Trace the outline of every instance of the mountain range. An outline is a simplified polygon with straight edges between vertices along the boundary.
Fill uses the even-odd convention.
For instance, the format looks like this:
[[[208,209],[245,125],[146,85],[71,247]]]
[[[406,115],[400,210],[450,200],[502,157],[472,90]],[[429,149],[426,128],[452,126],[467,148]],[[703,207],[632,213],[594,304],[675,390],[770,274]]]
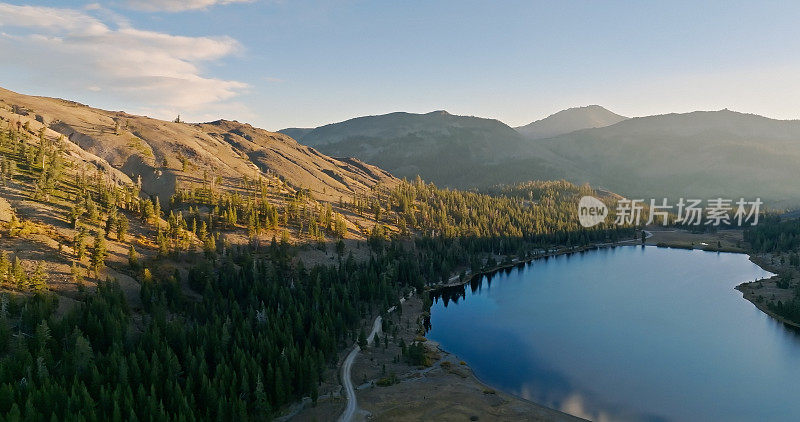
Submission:
[[[442,186],[461,188],[483,187],[508,181],[507,174],[495,174],[498,167],[531,149],[528,140],[515,130],[499,120],[468,116],[457,116],[444,111],[436,111],[424,114],[399,112],[382,115],[361,117],[319,127],[312,130],[286,129],[279,132],[299,136],[299,142],[316,148],[326,154],[337,157],[353,156],[387,170],[395,176],[410,179],[418,176]],[[524,173],[527,179],[546,179],[557,170],[550,168],[558,157],[549,157],[545,150],[541,160],[527,154],[536,164]]]
[[[35,121],[71,141],[96,166],[112,170],[121,180],[140,181],[143,192],[167,198],[182,184],[198,183],[213,177],[231,185],[266,175],[295,188],[307,189],[312,196],[324,201],[337,201],[382,185],[391,186],[401,178],[419,177],[445,187],[476,189],[531,180],[564,179],[578,184],[587,183],[630,197],[652,198],[700,197],[761,198],[776,206],[800,205],[800,165],[800,121],[775,119],[727,110],[709,111],[627,118],[597,106],[571,108],[515,129],[495,119],[454,115],[442,110],[423,114],[401,112],[356,118],[311,129],[293,128],[273,133],[244,123],[222,120],[206,123],[169,122],[117,111],[101,110],[67,100],[23,95],[0,88],[0,115],[8,121],[24,119]]]
[[[797,185],[800,175],[800,121],[777,120],[728,110],[708,111],[627,118],[596,105],[568,109],[516,129],[496,120],[467,116],[457,116],[441,111],[424,114],[396,113],[379,116],[368,116],[294,133],[300,141],[333,156],[353,156],[386,169],[399,177],[421,177],[441,185],[458,188],[480,188],[535,179],[564,179],[577,183],[589,183],[629,196],[646,198],[711,197],[761,197],[776,205],[795,206],[800,204],[800,190]]]
[[[722,110],[651,116],[628,119],[607,127],[582,130],[537,141],[538,145],[569,162],[573,166],[568,179],[577,182],[589,181],[627,195],[647,198],[660,197],[738,198],[742,196],[753,198],[761,197],[777,204],[796,205],[800,199],[800,190],[797,183],[800,175],[800,121],[775,120],[756,115]]]

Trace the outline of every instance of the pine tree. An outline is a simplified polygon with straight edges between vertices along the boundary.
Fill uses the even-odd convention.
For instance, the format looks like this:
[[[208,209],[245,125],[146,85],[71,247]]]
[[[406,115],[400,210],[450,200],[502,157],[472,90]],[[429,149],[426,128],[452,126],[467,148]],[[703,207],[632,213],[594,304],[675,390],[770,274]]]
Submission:
[[[85,244],[84,240],[86,235],[85,228],[81,227],[75,237],[74,244],[74,248],[76,257],[78,261],[82,261],[86,251]]]
[[[95,273],[96,276],[98,273],[104,266],[107,252],[106,249],[104,237],[98,232],[95,237],[95,240],[90,260],[92,269]]]
[[[86,206],[87,212],[87,218],[90,222],[94,223],[98,223],[100,216],[99,211],[97,206],[90,196],[88,197]]]
[[[39,291],[43,291],[47,289],[47,276],[45,270],[43,261],[38,261],[35,268],[30,280],[32,286],[34,290]]]
[[[70,224],[71,224],[73,229],[77,229],[79,220],[83,212],[83,209],[80,204],[73,204],[70,210],[69,217]]]
[[[82,275],[80,270],[75,261],[72,262],[71,271],[72,282],[80,286],[83,284],[83,275]]]
[[[132,243],[129,248],[128,254],[128,258],[129,266],[134,270],[138,269],[138,257],[133,245]]]
[[[336,244],[335,249],[336,247],[336,252],[339,258],[340,260],[345,252],[346,246],[342,239],[339,239]]]
[[[117,218],[116,212],[112,212],[106,220],[105,231],[105,236],[110,238],[110,234],[115,230]]]
[[[169,254],[169,244],[168,239],[165,233],[161,229],[159,225],[156,237],[157,242],[158,246],[158,255],[163,258]]]
[[[19,257],[15,255],[11,268],[11,273],[14,283],[20,288],[27,286],[27,277],[21,261]]]
[[[153,203],[149,200],[145,200],[141,209],[142,218],[145,222],[149,222],[154,221],[155,212]]]
[[[206,239],[204,243],[204,251],[207,257],[211,258],[215,255],[216,251],[216,244],[214,235],[209,235]]]
[[[205,221],[201,221],[200,226],[200,227],[197,234],[199,239],[204,242],[206,239],[207,235],[208,235]]]
[[[116,229],[116,234],[118,242],[125,242],[127,234],[129,227],[129,221],[124,215],[120,214],[117,220]]]
[[[153,202],[153,205],[154,215],[156,219],[156,224],[160,224],[159,221],[160,221],[162,209],[160,204],[160,200],[158,196],[155,196],[155,198]]]

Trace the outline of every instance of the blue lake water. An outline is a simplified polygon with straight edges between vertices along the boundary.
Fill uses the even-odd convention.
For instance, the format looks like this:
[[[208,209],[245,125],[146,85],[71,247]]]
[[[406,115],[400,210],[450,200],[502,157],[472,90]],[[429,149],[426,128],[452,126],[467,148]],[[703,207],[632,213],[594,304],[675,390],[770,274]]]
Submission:
[[[769,318],[734,290],[735,285],[772,275],[749,261],[747,255],[635,246],[627,246],[550,258],[488,276],[435,299],[431,312],[429,337],[468,363],[480,379],[494,387],[571,414],[595,420],[740,421],[799,421],[800,413],[800,335]]]

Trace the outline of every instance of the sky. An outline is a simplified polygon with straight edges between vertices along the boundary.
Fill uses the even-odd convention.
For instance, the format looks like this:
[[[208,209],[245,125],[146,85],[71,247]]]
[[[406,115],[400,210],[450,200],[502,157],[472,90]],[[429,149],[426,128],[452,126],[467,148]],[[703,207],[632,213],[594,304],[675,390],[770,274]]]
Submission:
[[[800,119],[800,2],[678,1],[492,1],[220,0],[0,1],[0,86],[20,93],[65,98],[102,108],[171,119],[180,114],[185,121],[207,121],[222,118],[244,121],[273,131],[287,127],[314,127],[359,116],[402,111],[423,113],[435,110],[498,119],[512,126],[523,125],[569,107],[598,104],[622,115],[635,116],[725,108],[783,119]]]

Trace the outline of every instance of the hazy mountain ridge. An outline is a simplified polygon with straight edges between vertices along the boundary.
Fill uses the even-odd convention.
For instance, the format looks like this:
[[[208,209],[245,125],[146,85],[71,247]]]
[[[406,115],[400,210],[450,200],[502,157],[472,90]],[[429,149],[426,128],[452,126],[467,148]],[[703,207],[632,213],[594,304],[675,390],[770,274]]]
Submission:
[[[477,176],[485,169],[500,163],[521,152],[525,140],[512,128],[497,120],[466,116],[453,115],[445,111],[435,111],[424,114],[399,112],[382,115],[360,117],[315,128],[300,139],[302,143],[315,147],[324,153],[337,157],[353,156],[382,168],[399,177],[413,178],[417,175],[441,185],[456,187],[467,187],[482,183]]]
[[[579,130],[604,127],[609,126],[628,119],[627,117],[616,114],[598,105],[590,105],[588,106],[571,108],[557,112],[543,119],[538,120],[523,126],[514,128],[528,139],[538,139],[547,138],[572,132]]]
[[[307,134],[314,130],[314,128],[287,128],[277,131],[286,135],[287,135],[296,140],[299,141]]]
[[[791,203],[800,200],[800,190],[796,183],[800,175],[800,121],[788,121],[776,120],[757,115],[721,110],[632,118],[608,127],[583,130],[535,142],[558,156],[572,163],[577,170],[574,174],[567,176],[568,180],[579,182],[589,181],[627,195],[648,197],[680,196],[708,198],[717,197],[759,196],[773,201]]]
[[[470,130],[480,134],[496,136],[500,135],[509,139],[519,140],[514,130],[498,120],[469,116],[462,116],[454,115],[442,110],[421,114],[397,112],[381,115],[359,117],[318,127],[301,137],[307,145],[315,146],[325,144],[331,144],[358,137],[387,139],[394,138],[400,138],[411,135],[435,135],[446,136],[451,135],[458,130]]]
[[[595,105],[562,111],[542,120],[534,126],[540,130],[545,123],[569,132],[533,140],[509,133],[510,127],[496,120],[451,115],[441,112],[424,114],[398,113],[358,118],[317,128],[302,138],[300,142],[315,145],[323,152],[337,156],[355,156],[403,177],[420,176],[444,186],[471,188],[536,180],[562,179],[604,187],[627,196],[647,197],[755,197],[759,196],[776,204],[797,205],[800,201],[800,190],[795,183],[800,177],[800,121],[777,120],[728,110],[675,113],[645,117],[625,118]],[[554,124],[557,116],[591,115],[592,109],[609,118],[603,121],[582,119],[581,124],[609,124],[602,127],[583,128]]]

